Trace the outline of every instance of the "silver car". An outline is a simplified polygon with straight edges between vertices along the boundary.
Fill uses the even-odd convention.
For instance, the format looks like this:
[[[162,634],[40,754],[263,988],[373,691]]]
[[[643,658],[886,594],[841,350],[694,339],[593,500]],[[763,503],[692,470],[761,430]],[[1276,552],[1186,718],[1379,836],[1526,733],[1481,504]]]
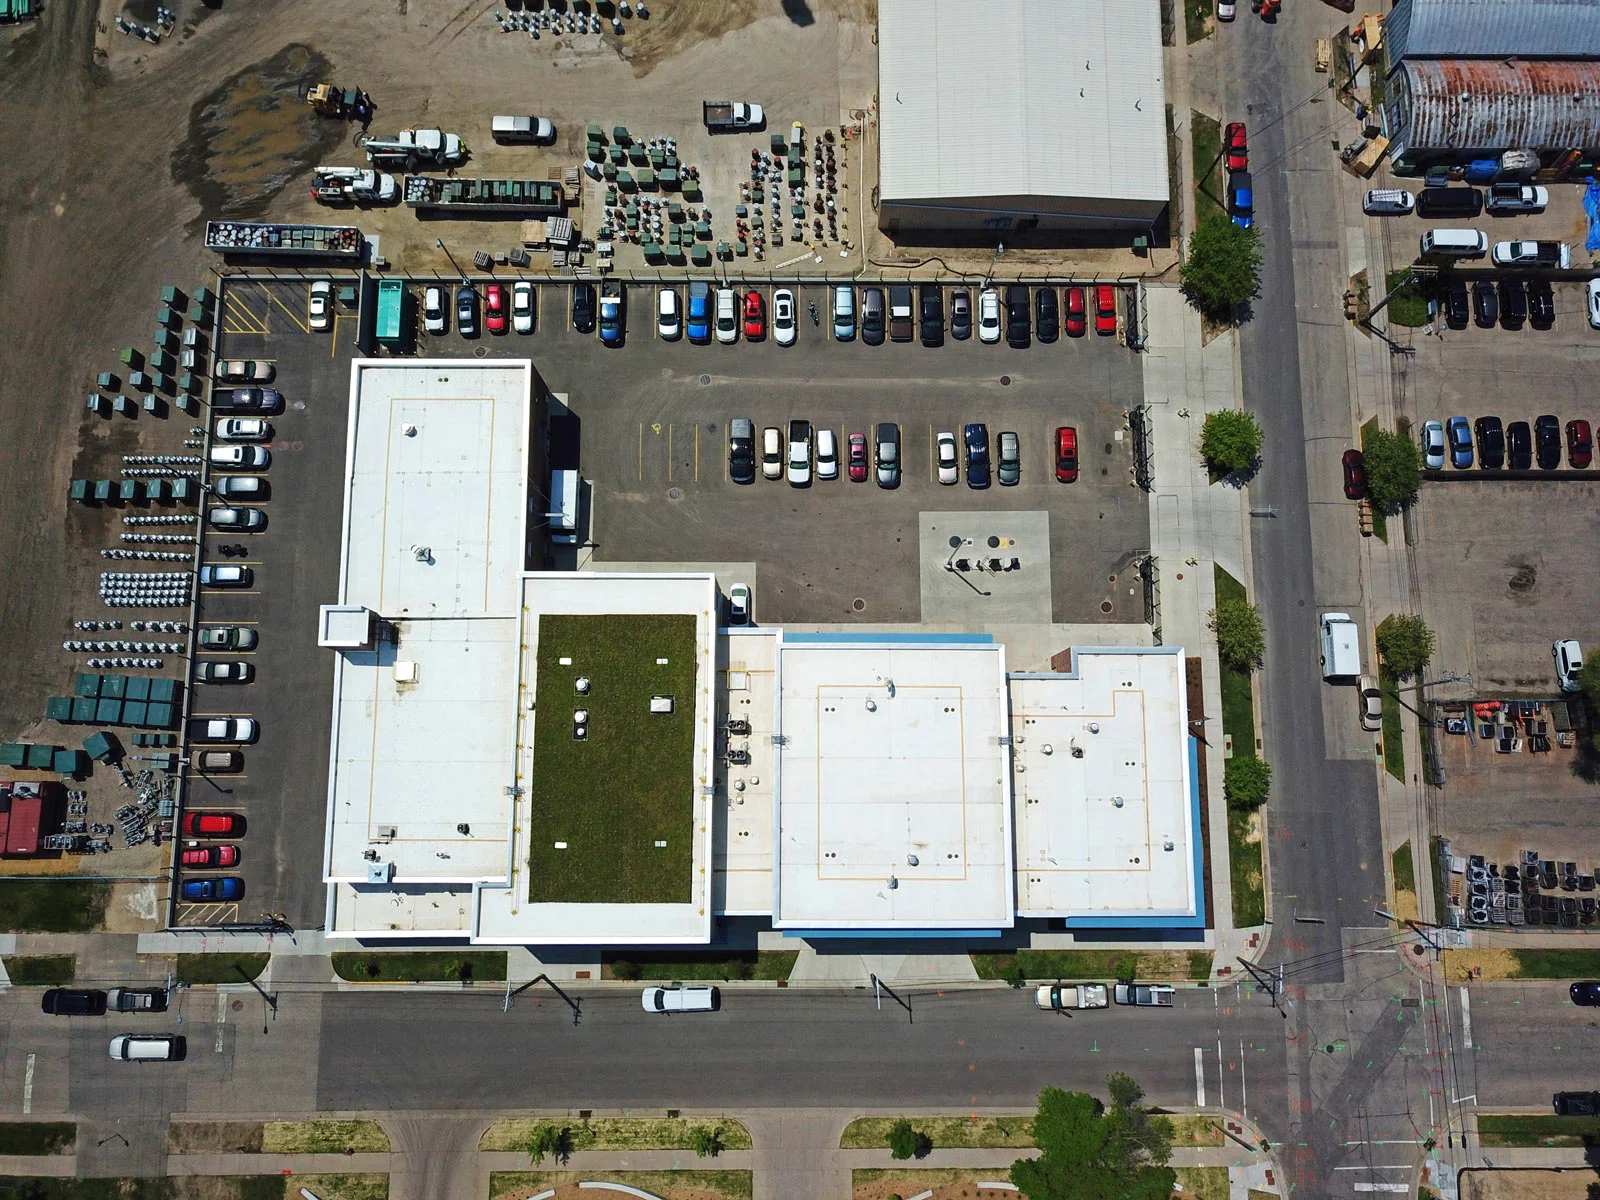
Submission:
[[[1421,435],[1421,444],[1426,470],[1440,470],[1444,468],[1446,453],[1446,444],[1444,426],[1439,420],[1430,420],[1423,423]]]

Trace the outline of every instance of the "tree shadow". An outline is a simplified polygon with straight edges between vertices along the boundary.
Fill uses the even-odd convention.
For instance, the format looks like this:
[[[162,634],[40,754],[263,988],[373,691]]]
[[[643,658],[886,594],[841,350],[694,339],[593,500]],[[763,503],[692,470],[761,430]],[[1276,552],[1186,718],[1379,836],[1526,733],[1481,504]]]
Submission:
[[[782,0],[781,6],[785,16],[795,25],[803,28],[815,24],[815,17],[808,4],[803,0]]]

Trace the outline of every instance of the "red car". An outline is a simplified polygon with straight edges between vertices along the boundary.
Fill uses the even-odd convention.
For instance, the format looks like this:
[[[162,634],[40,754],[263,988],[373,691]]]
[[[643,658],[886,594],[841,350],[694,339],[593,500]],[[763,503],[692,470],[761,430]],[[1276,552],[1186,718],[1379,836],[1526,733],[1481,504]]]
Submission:
[[[220,845],[183,850],[181,857],[181,866],[191,869],[202,869],[232,867],[239,862],[239,849],[233,845]]]
[[[1071,287],[1066,290],[1066,304],[1065,325],[1067,336],[1080,337],[1086,333],[1087,325],[1086,298],[1084,289],[1080,287]]]
[[[242,833],[243,819],[236,814],[213,812],[190,812],[185,814],[182,825],[183,834],[190,837],[227,836]]]
[[[752,290],[746,293],[744,304],[744,335],[747,340],[760,340],[765,334],[765,317],[763,301],[759,292]]]
[[[1056,477],[1059,482],[1070,483],[1076,480],[1078,473],[1078,463],[1075,427],[1058,427],[1056,431]]]
[[[1226,152],[1226,168],[1229,173],[1248,170],[1248,153],[1246,127],[1242,122],[1233,122],[1226,125],[1224,141]]]
[[[857,483],[867,480],[869,468],[867,441],[863,433],[852,433],[848,435],[847,450],[847,470],[849,479]]]
[[[1575,469],[1584,469],[1590,467],[1592,455],[1591,425],[1587,420],[1578,419],[1567,422],[1566,435],[1569,465]]]
[[[1367,482],[1364,463],[1364,456],[1361,450],[1352,447],[1346,451],[1342,457],[1344,492],[1348,500],[1361,500],[1367,496]]]
[[[1097,285],[1094,289],[1095,317],[1095,328],[1098,335],[1115,335],[1117,324],[1116,291],[1112,285]]]
[[[486,291],[485,312],[485,325],[489,332],[503,335],[507,329],[507,308],[505,287],[498,284],[489,284]]]

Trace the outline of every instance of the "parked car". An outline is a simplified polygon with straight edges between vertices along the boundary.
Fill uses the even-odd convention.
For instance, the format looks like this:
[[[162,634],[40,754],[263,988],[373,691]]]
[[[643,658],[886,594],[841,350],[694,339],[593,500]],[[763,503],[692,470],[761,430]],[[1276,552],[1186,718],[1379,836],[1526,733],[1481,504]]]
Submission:
[[[866,438],[863,433],[850,433],[847,439],[847,477],[853,482],[861,482],[866,480],[869,468],[869,457]]]
[[[743,583],[736,583],[728,591],[728,622],[730,626],[745,626],[751,622],[751,592],[749,586]]]
[[[1572,983],[1569,987],[1569,997],[1574,1004],[1580,1006],[1600,1006],[1600,981],[1579,981]]]
[[[1416,198],[1410,191],[1403,189],[1373,189],[1366,192],[1363,203],[1363,211],[1369,215],[1408,215],[1416,209]]]
[[[215,869],[235,866],[239,861],[238,847],[231,844],[189,848],[181,852],[180,863],[183,868],[192,870]]]
[[[1510,470],[1523,471],[1531,469],[1533,460],[1532,455],[1532,438],[1529,423],[1525,421],[1513,421],[1506,426],[1507,464]]]
[[[332,298],[330,281],[318,280],[311,283],[308,300],[308,326],[314,332],[326,331],[332,322]]]
[[[456,325],[458,334],[464,337],[475,337],[478,333],[477,322],[478,302],[477,293],[471,285],[461,285],[456,291]]]
[[[953,432],[944,431],[936,435],[935,444],[936,478],[941,485],[955,485],[959,480],[959,458],[956,439]]]
[[[229,564],[203,564],[198,574],[199,584],[204,587],[233,588],[249,588],[253,582],[253,571],[252,567]]]
[[[237,877],[227,877],[192,879],[186,880],[181,884],[180,893],[181,899],[186,902],[211,902],[234,901],[241,899],[244,893],[243,881]]]
[[[252,445],[215,445],[210,449],[209,462],[212,467],[222,470],[261,470],[270,466],[270,452],[264,447]]]
[[[752,421],[747,418],[734,418],[729,423],[729,475],[734,483],[748,484],[754,481],[755,473],[754,428]]]
[[[195,670],[195,678],[198,682],[248,684],[254,679],[255,668],[251,663],[235,660],[208,660],[199,661]]]
[[[1358,695],[1359,699],[1361,728],[1365,731],[1372,732],[1380,729],[1382,722],[1382,696],[1375,677],[1363,674],[1359,679]]]
[[[1493,282],[1489,280],[1479,279],[1472,283],[1472,303],[1476,324],[1481,328],[1493,328],[1497,322],[1499,313],[1498,302]]]
[[[1562,639],[1553,643],[1552,650],[1558,683],[1563,692],[1575,692],[1581,690],[1580,677],[1584,662],[1581,644],[1575,639]]]
[[[1556,312],[1552,286],[1548,279],[1535,279],[1529,281],[1527,285],[1529,308],[1529,322],[1536,330],[1550,330],[1555,322]]]
[[[1441,470],[1444,466],[1446,455],[1446,444],[1443,423],[1437,420],[1424,421],[1421,432],[1421,445],[1425,468],[1431,470]]]
[[[887,334],[887,304],[884,288],[868,285],[862,289],[861,306],[861,340],[865,345],[876,346],[883,344]]]
[[[1041,343],[1053,343],[1059,337],[1059,313],[1057,296],[1054,287],[1043,286],[1035,289],[1034,298],[1036,335]]]
[[[816,479],[821,480],[830,480],[837,479],[839,471],[837,437],[834,429],[826,427],[815,431],[815,461]]]
[[[124,1034],[112,1039],[109,1045],[110,1058],[120,1061],[181,1061],[186,1055],[186,1039],[179,1035],[132,1035]],[[204,897],[213,898],[238,899],[243,893],[242,881],[235,879],[216,881],[202,881],[207,884],[229,883],[236,886],[232,894],[224,897]],[[184,886],[184,899],[191,899],[188,892],[192,884],[186,882]]]
[[[1015,486],[1020,480],[1020,447],[1018,435],[1013,431],[1004,431],[999,434],[997,441],[996,476],[1002,486]]]
[[[1005,298],[1007,314],[1007,343],[1012,348],[1027,348],[1030,343],[1030,321],[1028,288],[1024,285],[1009,285],[1006,289]]]
[[[268,495],[268,483],[264,477],[256,475],[219,475],[209,487],[218,496],[225,499],[253,500],[265,500]]]
[[[128,988],[119,987],[109,989],[106,1000],[108,1010],[121,1013],[133,1012],[144,1013],[158,1013],[166,1011],[168,1004],[168,995],[166,990],[160,987],[138,988]]]
[[[1527,268],[1543,267],[1566,270],[1570,265],[1570,246],[1564,242],[1529,240],[1508,240],[1494,243],[1490,256],[1493,263],[1500,266]]]
[[[185,813],[181,826],[183,834],[188,837],[222,837],[242,835],[245,829],[244,818],[234,813],[203,811],[193,811]]]
[[[1477,444],[1478,461],[1482,468],[1493,470],[1502,469],[1505,461],[1505,436],[1500,418],[1493,416],[1481,416],[1474,423],[1474,432]]]
[[[906,342],[911,340],[913,335],[913,316],[912,311],[913,297],[912,288],[908,285],[893,285],[888,288],[889,320],[888,328],[890,340],[897,342]]]
[[[486,289],[485,298],[485,327],[491,334],[502,335],[507,332],[507,295],[504,287],[499,284],[489,284]]]
[[[1567,1091],[1555,1093],[1553,1097],[1553,1108],[1556,1115],[1573,1116],[1591,1116],[1600,1115],[1600,1091]]]
[[[1228,175],[1226,190],[1226,206],[1230,217],[1235,225],[1245,229],[1251,228],[1253,224],[1253,182],[1250,173],[1243,171],[1235,171]]]
[[[792,487],[809,487],[812,482],[812,462],[813,430],[809,421],[794,419],[789,422],[788,431],[787,464],[786,478]]]
[[[744,335],[747,340],[758,341],[765,337],[766,318],[762,297],[757,290],[751,289],[745,294],[743,307],[744,321]]]
[[[512,300],[511,307],[513,328],[520,335],[533,333],[535,318],[535,294],[534,283],[527,281],[518,281],[512,285]]]
[[[1171,1007],[1174,1003],[1174,989],[1169,985],[1156,984],[1142,985],[1119,983],[1114,987],[1114,999],[1117,1004],[1147,1007]]]
[[[1077,441],[1075,427],[1057,427],[1055,435],[1055,445],[1056,477],[1058,482],[1067,483],[1075,482],[1078,474]]]
[[[1561,426],[1558,418],[1550,414],[1545,414],[1537,417],[1534,423],[1535,454],[1538,467],[1542,470],[1555,470],[1561,466]]]
[[[1586,297],[1586,310],[1588,321],[1592,328],[1600,329],[1600,278],[1588,280],[1585,285]]]
[[[983,288],[979,295],[978,329],[980,342],[991,344],[998,342],[1001,334],[1000,308],[998,292],[992,288]]]
[[[582,335],[595,331],[596,295],[593,284],[578,281],[572,285],[570,304],[570,318],[574,330]]]
[[[956,288],[951,295],[950,318],[950,336],[957,340],[969,340],[972,332],[972,311],[971,292],[966,288]]]
[[[273,426],[267,421],[260,418],[242,418],[235,417],[219,419],[214,432],[219,440],[226,441],[260,442],[270,440],[273,435]]]
[[[193,770],[205,773],[233,773],[242,769],[243,757],[237,750],[197,750],[190,754],[190,765]]]
[[[1246,126],[1241,122],[1231,122],[1226,125],[1224,133],[1225,169],[1229,173],[1246,171],[1248,167],[1248,148]]]
[[[690,282],[688,288],[687,325],[687,336],[690,342],[696,344],[708,344],[711,338],[710,317],[711,300],[709,283],[701,281]]]
[[[1527,315],[1527,296],[1525,286],[1521,279],[1513,278],[1503,278],[1497,282],[1500,307],[1501,327],[1507,330],[1521,329]]]
[[[1067,985],[1056,983],[1037,987],[1035,995],[1036,1006],[1042,1010],[1053,1011],[1099,1009],[1108,1007],[1108,988],[1103,984],[1085,984]]]
[[[1471,428],[1465,416],[1452,416],[1447,423],[1447,433],[1450,449],[1452,466],[1457,469],[1467,469],[1473,465],[1473,442]]]
[[[1470,309],[1467,287],[1465,282],[1457,278],[1452,278],[1446,283],[1444,301],[1444,311],[1447,328],[1457,330],[1466,329],[1469,323]]]
[[[899,487],[901,466],[900,457],[900,432],[898,424],[886,422],[876,425],[874,434],[876,478],[879,488],[892,489]]]
[[[207,523],[211,528],[226,531],[256,531],[264,528],[266,524],[266,516],[263,510],[251,507],[214,507],[207,511]]]
[[[779,479],[783,473],[783,450],[782,431],[775,427],[764,428],[763,440],[762,473],[765,478],[773,480]]]
[[[923,347],[934,348],[943,345],[944,335],[943,290],[938,284],[924,283],[919,286],[920,336]]]
[[[1491,213],[1523,213],[1544,211],[1548,204],[1549,197],[1546,187],[1515,183],[1497,183],[1491,185],[1485,192],[1484,209]]]
[[[604,284],[600,297],[598,315],[599,339],[603,345],[614,348],[624,345],[626,336],[625,293],[624,285],[615,281]]]
[[[217,362],[214,374],[216,381],[220,383],[245,383],[264,384],[272,382],[275,377],[275,367],[272,363],[259,360],[222,360]]]
[[[253,628],[223,625],[202,627],[198,633],[198,646],[203,651],[246,651],[254,649],[258,643],[258,632]]]
[[[69,1016],[84,1015],[103,1015],[107,1010],[107,994],[101,989],[83,989],[51,988],[41,996],[41,1009],[45,1014]]]
[[[654,986],[645,988],[642,994],[642,1006],[645,1012],[665,1012],[717,1011],[720,1006],[720,990],[714,986],[673,984],[667,987]]]
[[[213,412],[251,413],[259,415],[270,415],[281,411],[283,407],[283,397],[276,389],[253,387],[213,390],[212,405]]]
[[[1343,487],[1347,499],[1359,501],[1367,496],[1367,482],[1364,463],[1364,455],[1360,449],[1350,448],[1345,451],[1342,457]]]
[[[1575,419],[1567,423],[1566,429],[1567,452],[1569,465],[1576,469],[1586,469],[1591,465],[1593,447],[1590,424],[1587,420]]]
[[[1068,337],[1082,337],[1087,331],[1087,310],[1085,289],[1081,287],[1068,287],[1066,291],[1066,302],[1065,329]]]
[[[832,327],[836,340],[843,341],[853,340],[855,336],[855,298],[853,286],[841,284],[833,288]]]
[[[444,298],[446,289],[441,286],[430,286],[425,289],[423,310],[425,332],[430,335],[441,335],[447,332],[447,311]]]
[[[248,744],[254,742],[259,734],[259,724],[255,719],[244,717],[199,717],[190,719],[188,726],[189,741],[199,743],[219,743]]]
[[[981,423],[969,423],[964,427],[965,465],[968,487],[975,490],[987,489],[990,485],[989,437],[986,425]]]
[[[1235,0],[1217,0],[1216,13],[1217,20],[1224,23],[1231,22],[1236,18],[1236,5]]]
[[[738,340],[739,324],[735,291],[729,287],[718,288],[716,295],[715,328],[717,342],[724,344],[732,344]]]
[[[788,288],[778,288],[773,292],[772,315],[772,333],[774,342],[781,346],[790,346],[796,343],[797,335],[796,306],[794,292]]]
[[[1116,290],[1114,286],[1101,284],[1094,287],[1095,313],[1095,328],[1097,335],[1108,336],[1116,333],[1117,323]]]

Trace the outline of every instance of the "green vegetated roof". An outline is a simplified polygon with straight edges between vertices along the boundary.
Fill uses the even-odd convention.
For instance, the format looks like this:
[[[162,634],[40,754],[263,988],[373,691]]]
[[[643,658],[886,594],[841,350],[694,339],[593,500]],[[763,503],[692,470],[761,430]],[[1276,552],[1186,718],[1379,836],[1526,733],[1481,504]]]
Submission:
[[[529,901],[552,903],[689,903],[692,895],[695,778],[693,757],[695,737],[696,625],[692,615],[542,615],[538,620],[536,701],[531,798]],[[573,711],[586,709],[588,736],[580,741],[573,736]],[[651,697],[672,695],[675,709],[670,714],[650,712]],[[578,694],[574,682],[581,676],[591,681],[587,695]]]

